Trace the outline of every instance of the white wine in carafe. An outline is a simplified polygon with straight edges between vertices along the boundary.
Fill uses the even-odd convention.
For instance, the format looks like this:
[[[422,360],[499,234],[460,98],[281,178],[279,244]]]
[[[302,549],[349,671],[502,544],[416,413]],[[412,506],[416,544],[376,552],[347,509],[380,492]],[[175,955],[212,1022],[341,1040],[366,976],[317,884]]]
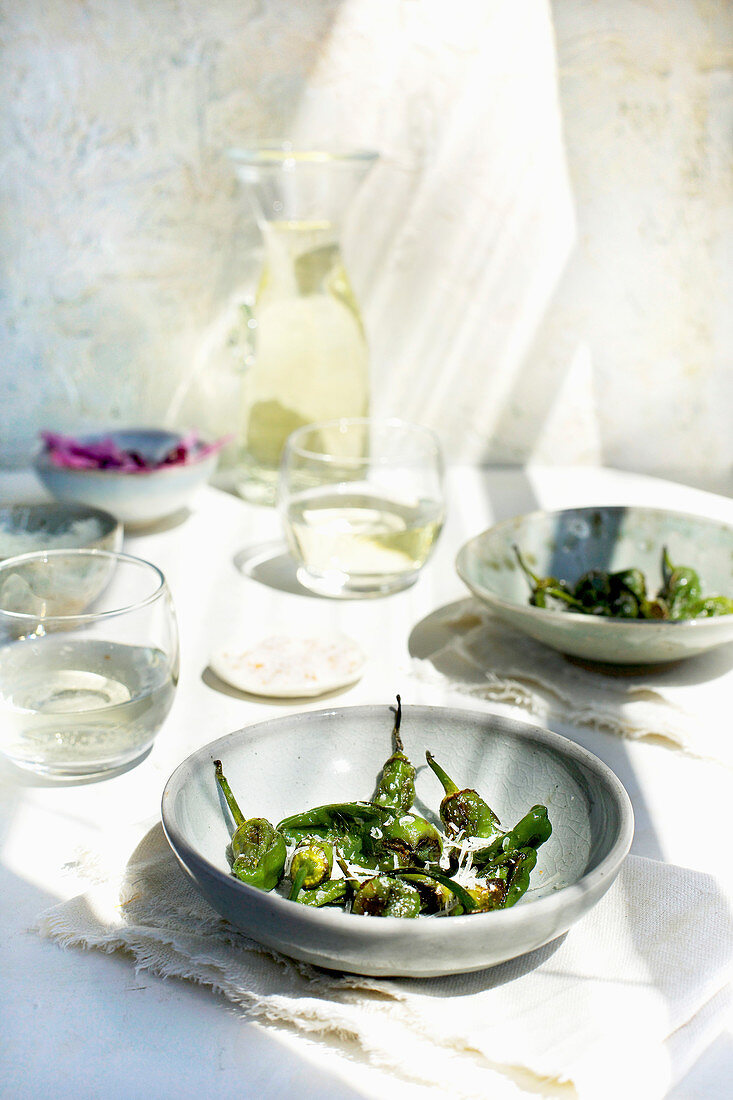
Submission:
[[[301,425],[338,417],[367,415],[369,399],[368,354],[363,324],[343,262],[334,226],[327,222],[269,222],[264,228],[266,256],[255,302],[255,348],[253,365],[245,372],[243,384],[241,479],[240,492],[249,498],[269,503],[274,501],[280,457],[287,436]]]

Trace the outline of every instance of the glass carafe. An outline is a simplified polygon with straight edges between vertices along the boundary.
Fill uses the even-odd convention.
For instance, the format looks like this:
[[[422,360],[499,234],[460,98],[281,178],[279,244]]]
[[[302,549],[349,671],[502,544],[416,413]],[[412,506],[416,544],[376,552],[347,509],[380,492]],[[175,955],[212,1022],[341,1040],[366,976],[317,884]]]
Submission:
[[[345,416],[365,416],[369,405],[369,372],[367,343],[360,311],[343,263],[340,240],[342,225],[348,206],[377,157],[375,152],[332,153],[280,145],[230,151],[230,155],[251,204],[263,237],[264,257],[250,322],[252,341],[250,362],[243,372],[241,420],[236,482],[240,495],[259,503],[274,503],[280,458],[287,436],[295,429],[311,422]]]

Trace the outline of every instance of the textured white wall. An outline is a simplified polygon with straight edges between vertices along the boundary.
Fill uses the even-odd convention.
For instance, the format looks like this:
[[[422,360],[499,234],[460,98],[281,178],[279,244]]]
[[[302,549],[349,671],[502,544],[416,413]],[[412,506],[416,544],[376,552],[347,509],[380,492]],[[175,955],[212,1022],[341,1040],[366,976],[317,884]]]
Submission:
[[[627,0],[554,0],[565,137],[579,227],[578,244],[548,315],[525,376],[527,388],[540,395],[554,377],[561,382],[574,355],[587,355],[603,457],[613,466],[647,470],[729,493],[733,493],[733,55],[733,5],[727,0],[677,0],[673,3]],[[530,427],[525,404],[525,434]]]
[[[266,136],[376,146],[384,154],[353,211],[344,246],[370,334],[375,407],[436,425],[453,457],[500,461],[607,462],[730,492],[733,487],[733,320],[733,8],[727,0],[634,0],[454,0],[165,0],[0,0],[0,386],[0,463],[24,462],[39,427],[196,420],[211,431],[229,428],[238,382],[228,341],[232,304],[253,276],[256,233],[223,154],[226,147]]]

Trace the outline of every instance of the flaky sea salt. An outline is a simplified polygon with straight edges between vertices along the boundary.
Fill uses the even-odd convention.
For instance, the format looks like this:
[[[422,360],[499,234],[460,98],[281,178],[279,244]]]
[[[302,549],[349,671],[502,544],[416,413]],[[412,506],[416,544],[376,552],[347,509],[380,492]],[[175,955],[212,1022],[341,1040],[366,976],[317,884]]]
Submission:
[[[283,634],[273,634],[246,646],[229,645],[218,650],[211,656],[210,665],[217,676],[237,689],[253,694],[277,697],[294,697],[319,695],[354,682],[361,676],[365,662],[364,654],[352,640],[340,634],[291,636]]]

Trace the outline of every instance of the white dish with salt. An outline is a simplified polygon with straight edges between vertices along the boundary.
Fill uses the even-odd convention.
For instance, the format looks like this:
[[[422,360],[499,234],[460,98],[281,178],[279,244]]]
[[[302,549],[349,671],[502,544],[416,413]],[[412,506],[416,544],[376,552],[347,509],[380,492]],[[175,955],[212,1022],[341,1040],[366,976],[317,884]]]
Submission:
[[[210,657],[210,668],[220,679],[241,691],[262,696],[296,698],[321,695],[356,682],[361,677],[366,661],[364,653],[354,641],[341,633],[296,633],[275,631],[268,635],[249,641],[235,641],[219,648]]]

